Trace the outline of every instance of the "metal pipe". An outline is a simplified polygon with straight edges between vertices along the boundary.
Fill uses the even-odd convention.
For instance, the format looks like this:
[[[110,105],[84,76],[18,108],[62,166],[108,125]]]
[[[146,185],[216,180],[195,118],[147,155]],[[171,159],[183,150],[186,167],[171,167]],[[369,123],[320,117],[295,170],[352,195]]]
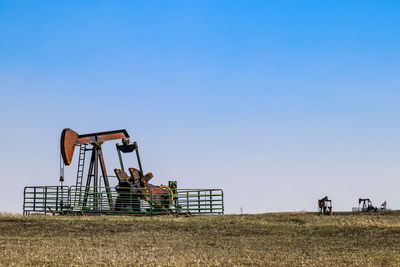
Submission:
[[[95,143],[94,146],[94,151],[95,155],[94,164],[94,181],[93,196],[94,210],[97,210],[98,206],[98,177],[99,179],[98,172],[98,148],[99,148]]]
[[[103,175],[104,185],[105,185],[108,198],[109,205],[111,210],[113,209],[113,204],[111,191],[108,179],[106,168],[103,155],[102,153],[102,149],[100,146],[98,150],[98,155],[100,162],[101,170]]]
[[[138,146],[136,142],[134,142],[136,155],[137,157],[139,168],[141,176],[142,178],[143,174],[143,169],[141,163],[140,157],[138,149]]]

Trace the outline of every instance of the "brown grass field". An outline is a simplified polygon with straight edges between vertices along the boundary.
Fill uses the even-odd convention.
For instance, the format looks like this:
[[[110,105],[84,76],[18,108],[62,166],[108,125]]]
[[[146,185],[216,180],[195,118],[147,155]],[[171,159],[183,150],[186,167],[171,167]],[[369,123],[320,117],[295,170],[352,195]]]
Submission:
[[[38,216],[0,215],[0,266],[16,265],[65,266],[113,265],[126,266],[166,266],[203,265],[214,266],[218,265],[231,266],[253,265],[260,266],[272,265],[299,266],[341,266],[346,265],[377,266],[400,265],[400,212],[389,212],[384,214],[346,214],[331,216],[321,216],[309,213],[283,213],[277,214],[207,216],[179,217],[168,216],[146,217],[112,216]]]

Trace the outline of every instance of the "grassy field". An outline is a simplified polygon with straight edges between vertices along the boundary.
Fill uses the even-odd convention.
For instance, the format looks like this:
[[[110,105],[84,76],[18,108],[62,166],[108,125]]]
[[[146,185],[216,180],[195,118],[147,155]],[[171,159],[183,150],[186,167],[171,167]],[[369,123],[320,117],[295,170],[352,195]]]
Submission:
[[[149,217],[105,216],[32,216],[0,215],[0,265],[117,265],[159,265],[163,266],[170,265],[263,265],[342,265],[400,265],[400,214],[395,212],[384,214],[370,214],[323,216],[306,213],[247,215],[176,217],[169,216]]]

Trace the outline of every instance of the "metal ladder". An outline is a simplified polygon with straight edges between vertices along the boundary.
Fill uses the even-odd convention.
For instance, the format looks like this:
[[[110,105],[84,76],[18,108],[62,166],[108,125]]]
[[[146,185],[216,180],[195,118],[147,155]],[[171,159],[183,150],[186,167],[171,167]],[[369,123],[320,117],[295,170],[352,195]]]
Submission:
[[[82,190],[82,183],[84,172],[85,157],[86,153],[86,148],[87,144],[81,144],[80,147],[79,154],[78,167],[77,172],[76,187],[74,204],[76,205],[80,205],[81,204]]]

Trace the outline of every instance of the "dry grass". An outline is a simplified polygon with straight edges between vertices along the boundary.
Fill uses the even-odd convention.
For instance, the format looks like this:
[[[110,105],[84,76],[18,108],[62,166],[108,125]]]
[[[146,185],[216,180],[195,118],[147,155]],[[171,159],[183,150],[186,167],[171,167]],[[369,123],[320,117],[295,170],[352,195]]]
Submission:
[[[290,214],[283,214],[204,216],[184,218],[164,216],[154,217],[98,216],[30,216],[0,215],[0,265],[77,265],[82,266],[95,265],[162,265],[258,265],[262,266],[269,265],[364,265],[400,265],[400,218],[398,213],[385,214],[343,215],[327,217],[304,213]]]

